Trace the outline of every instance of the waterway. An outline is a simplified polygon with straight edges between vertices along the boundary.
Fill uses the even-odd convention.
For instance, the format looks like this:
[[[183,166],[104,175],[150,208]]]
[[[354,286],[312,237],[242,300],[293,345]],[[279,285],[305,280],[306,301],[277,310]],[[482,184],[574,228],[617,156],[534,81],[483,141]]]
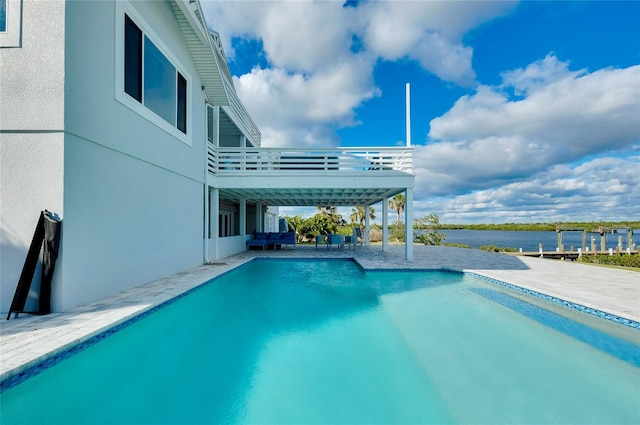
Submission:
[[[503,248],[521,248],[525,252],[538,252],[540,242],[545,251],[555,251],[557,246],[557,233],[553,231],[511,231],[489,230],[461,230],[443,230],[439,231],[447,237],[443,243],[467,244],[472,248],[491,245]],[[564,231],[563,236],[563,242],[567,251],[572,245],[576,250],[582,246],[582,231]],[[622,237],[622,249],[627,249],[627,231],[625,230],[619,233],[606,235],[606,248],[617,248],[619,235]],[[600,249],[600,233],[587,233],[587,247],[591,247],[591,241],[594,237],[598,249]],[[640,239],[640,229],[635,229],[633,236],[633,241],[637,246]]]

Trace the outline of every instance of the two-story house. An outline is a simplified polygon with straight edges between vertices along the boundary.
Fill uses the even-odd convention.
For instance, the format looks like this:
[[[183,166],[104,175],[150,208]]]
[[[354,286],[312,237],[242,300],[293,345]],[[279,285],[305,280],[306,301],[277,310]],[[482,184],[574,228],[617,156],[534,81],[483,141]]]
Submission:
[[[247,239],[257,230],[277,230],[278,205],[373,205],[403,191],[407,197],[407,222],[411,222],[412,176],[410,148],[334,149],[267,149],[260,146],[260,131],[237,96],[219,38],[213,30],[216,22],[206,22],[197,0],[135,1],[131,0],[63,1],[0,0],[0,237],[0,311],[7,312],[41,210],[56,212],[62,220],[61,247],[53,282],[52,310],[60,311],[245,250]],[[413,253],[408,243],[407,260]]]

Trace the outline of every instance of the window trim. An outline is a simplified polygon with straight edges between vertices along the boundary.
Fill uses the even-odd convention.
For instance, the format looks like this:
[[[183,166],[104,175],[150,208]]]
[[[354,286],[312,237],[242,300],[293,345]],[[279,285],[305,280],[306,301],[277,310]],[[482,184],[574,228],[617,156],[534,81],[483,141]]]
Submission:
[[[6,27],[5,31],[0,32],[0,48],[11,47],[21,47],[22,17],[22,0],[5,0],[5,4],[6,8],[5,13],[5,19]]]
[[[172,54],[170,49],[163,43],[161,38],[153,31],[151,27],[131,5],[124,1],[117,1],[116,6],[115,21],[115,37],[116,43],[115,56],[115,99],[147,120],[187,145],[192,146],[192,135],[193,131],[192,120],[192,75],[186,71],[186,67]],[[174,126],[145,105],[134,98],[125,91],[125,15],[141,30],[144,44],[144,37],[148,38],[173,66],[186,82],[186,116],[183,121],[186,128],[186,134],[177,126],[180,124],[178,102],[176,102],[176,122]],[[176,97],[178,90],[176,78]]]

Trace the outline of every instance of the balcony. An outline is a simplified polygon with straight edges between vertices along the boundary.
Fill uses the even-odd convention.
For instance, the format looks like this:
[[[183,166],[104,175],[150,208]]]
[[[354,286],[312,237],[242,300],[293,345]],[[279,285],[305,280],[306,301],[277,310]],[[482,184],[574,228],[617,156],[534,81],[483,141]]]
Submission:
[[[275,148],[215,148],[209,144],[208,155],[208,170],[210,174],[217,176],[239,176],[292,175],[296,174],[320,176],[339,175],[343,176],[352,175],[387,175],[401,173],[407,175],[412,175],[412,148],[352,148],[318,149],[313,150],[292,148],[283,149]]]
[[[346,206],[371,205],[414,187],[415,178],[412,172],[412,148],[335,148],[331,149],[263,148],[215,148],[209,145],[208,156],[208,185],[219,190],[220,199],[231,202],[237,202],[243,199],[250,204],[259,203],[276,206],[315,206],[319,205]]]

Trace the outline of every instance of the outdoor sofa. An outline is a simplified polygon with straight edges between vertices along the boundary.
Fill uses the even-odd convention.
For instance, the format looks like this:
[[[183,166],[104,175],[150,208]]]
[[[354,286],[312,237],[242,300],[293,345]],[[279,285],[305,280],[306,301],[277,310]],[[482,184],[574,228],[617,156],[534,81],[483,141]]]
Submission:
[[[247,240],[247,248],[256,247],[260,247],[264,250],[273,247],[274,251],[278,247],[286,249],[288,246],[292,246],[295,250],[296,240],[296,232],[256,232],[253,239]]]
[[[249,249],[252,247],[260,247],[264,250],[266,246],[267,243],[268,233],[260,232],[256,232],[253,238],[247,241],[247,248]]]

